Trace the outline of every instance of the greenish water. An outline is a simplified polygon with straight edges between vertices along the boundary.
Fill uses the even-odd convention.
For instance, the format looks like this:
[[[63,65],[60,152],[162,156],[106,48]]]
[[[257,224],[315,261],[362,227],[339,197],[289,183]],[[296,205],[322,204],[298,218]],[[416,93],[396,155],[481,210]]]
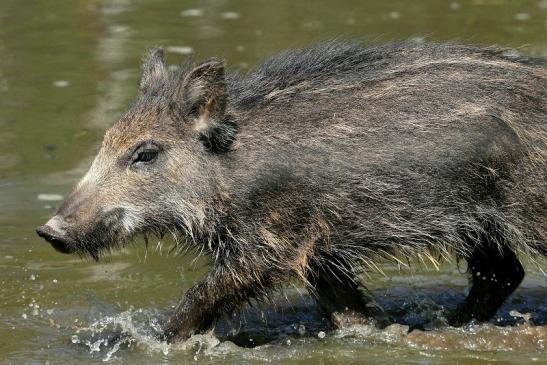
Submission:
[[[375,364],[394,363],[425,364],[547,364],[547,280],[539,265],[527,263],[528,276],[491,324],[406,334],[406,327],[396,325],[380,332],[367,325],[340,331],[329,331],[305,292],[289,288],[274,307],[261,307],[220,323],[215,335],[197,336],[188,342],[168,347],[155,341],[148,335],[156,320],[207,270],[205,262],[168,254],[169,241],[161,251],[138,243],[100,264],[57,253],[34,234],[33,228],[46,220],[87,167],[104,130],[115,121],[135,93],[141,57],[147,48],[159,45],[168,47],[168,63],[177,63],[189,56],[204,58],[213,56],[225,58],[231,70],[246,70],[275,51],[329,38],[357,38],[376,42],[413,37],[515,47],[527,55],[547,57],[547,1],[487,0],[445,1],[256,1],[203,0],[199,1],[155,1],[121,0],[37,1],[1,0],[0,8],[0,216],[0,363],[61,364],[112,362],[138,364],[160,363],[251,364],[267,362],[287,364]],[[463,298],[467,281],[454,262],[437,271],[416,266],[411,272],[385,266],[386,277],[374,273],[364,278],[390,312],[404,325],[431,320]],[[122,329],[131,337],[118,348],[107,340]],[[511,310],[531,314],[534,326],[510,314]],[[238,346],[251,340],[264,345],[252,348]]]

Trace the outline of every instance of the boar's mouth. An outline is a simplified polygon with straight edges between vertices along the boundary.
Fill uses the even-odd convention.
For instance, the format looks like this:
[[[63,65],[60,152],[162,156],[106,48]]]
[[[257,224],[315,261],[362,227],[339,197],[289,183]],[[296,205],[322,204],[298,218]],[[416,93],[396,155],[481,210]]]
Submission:
[[[37,228],[36,229],[37,234],[48,242],[54,247],[56,251],[67,254],[74,253],[75,251],[76,242],[66,237],[61,237],[54,232],[49,226],[44,225]]]
[[[98,261],[102,252],[107,251],[114,247],[121,246],[126,238],[120,223],[123,216],[123,209],[114,209],[93,222],[71,226],[65,220],[62,215],[58,214],[44,225],[36,228],[36,233],[48,242],[59,252],[67,254],[76,253],[82,256],[90,255],[94,259]]]
[[[103,253],[110,252],[114,249],[123,247],[127,242],[131,242],[137,236],[143,236],[147,248],[149,235],[157,236],[161,241],[167,231],[171,232],[168,228],[147,225],[139,227],[135,229],[128,228],[124,223],[124,218],[127,214],[123,208],[116,208],[104,213],[93,221],[71,227],[65,220],[62,215],[58,214],[44,225],[36,228],[36,233],[42,238],[52,245],[55,250],[62,253],[69,254],[76,253],[83,257],[89,256],[98,262]]]

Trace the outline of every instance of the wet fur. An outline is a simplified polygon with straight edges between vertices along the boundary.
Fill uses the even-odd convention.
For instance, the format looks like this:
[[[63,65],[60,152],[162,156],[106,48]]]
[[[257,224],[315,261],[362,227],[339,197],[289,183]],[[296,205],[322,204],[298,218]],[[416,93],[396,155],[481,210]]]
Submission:
[[[213,257],[225,256],[215,251],[224,249],[227,243],[245,247],[253,261],[262,256],[267,258],[265,266],[285,259],[276,255],[269,246],[299,246],[310,237],[320,240],[311,253],[336,252],[347,258],[352,256],[370,266],[374,255],[390,256],[401,250],[406,257],[430,253],[467,257],[474,242],[487,235],[493,245],[508,246],[529,256],[545,253],[545,201],[546,111],[546,68],[503,55],[503,51],[444,44],[417,45],[402,43],[366,48],[351,44],[333,43],[310,49],[291,51],[272,58],[247,75],[231,75],[228,80],[228,113],[241,129],[235,140],[234,151],[213,157],[221,161],[221,187],[230,199],[222,205],[222,218],[206,227],[205,232],[223,232],[223,242],[214,242],[211,247]],[[271,213],[276,212],[277,222],[270,221]],[[225,229],[238,232],[226,236]],[[271,234],[259,234],[271,230]]]
[[[474,258],[477,252],[504,252],[508,247],[522,255],[533,258],[547,253],[545,243],[546,182],[545,178],[547,82],[545,67],[504,55],[503,51],[442,44],[419,45],[402,43],[366,48],[357,45],[333,43],[314,48],[292,51],[271,58],[248,75],[233,75],[228,78],[228,116],[237,123],[239,131],[231,151],[214,157],[222,168],[217,185],[226,197],[214,219],[199,229],[204,236],[195,241],[197,245],[207,243],[205,251],[213,258],[212,270],[205,282],[222,278],[233,291],[227,293],[230,305],[206,317],[208,322],[194,328],[207,328],[221,313],[232,310],[248,298],[262,295],[294,274],[315,290],[308,277],[322,270],[354,279],[356,266],[378,271],[377,259],[381,257],[400,262],[400,258],[417,257],[434,267],[442,257]],[[461,315],[472,312],[472,305],[463,306],[453,320],[454,325],[473,319],[485,320],[495,313],[498,303],[484,302],[485,314]],[[523,275],[520,271],[507,278],[508,284],[518,285]],[[180,319],[184,336],[187,319]],[[187,302],[183,301],[179,310],[187,308]]]
[[[146,181],[146,186],[162,189],[183,178],[186,185],[173,193],[171,201],[151,209],[145,222],[122,234],[125,238],[146,231],[172,232],[184,247],[192,247],[212,258],[211,272],[185,295],[166,328],[165,339],[181,338],[209,329],[220,315],[232,311],[253,298],[261,298],[296,275],[317,293],[321,278],[355,281],[357,267],[378,271],[378,257],[404,264],[407,257],[416,257],[436,267],[439,259],[456,257],[472,261],[485,252],[503,259],[507,250],[532,258],[547,255],[546,232],[547,75],[542,62],[520,59],[503,50],[446,44],[401,42],[364,48],[360,44],[334,42],[299,50],[291,50],[271,58],[247,74],[224,75],[223,70],[208,76],[199,74],[192,86],[181,87],[181,80],[191,85],[192,65],[184,65],[174,71],[167,71],[160,51],[154,51],[147,59],[139,96],[127,114],[107,135],[102,149],[126,150],[140,134],[151,134],[188,146],[190,154],[176,157],[181,165],[171,163],[169,181]],[[146,189],[131,194],[124,190],[109,193],[112,199],[121,194],[144,207],[152,201]],[[98,252],[109,247],[104,239],[81,238]],[[150,122],[165,114],[170,115],[167,123]],[[517,285],[524,273],[519,271],[510,277]],[[205,99],[199,95],[202,89],[210,90]],[[176,125],[184,125],[187,132],[181,132]],[[357,291],[347,283],[348,293]],[[107,239],[118,236],[108,231]]]

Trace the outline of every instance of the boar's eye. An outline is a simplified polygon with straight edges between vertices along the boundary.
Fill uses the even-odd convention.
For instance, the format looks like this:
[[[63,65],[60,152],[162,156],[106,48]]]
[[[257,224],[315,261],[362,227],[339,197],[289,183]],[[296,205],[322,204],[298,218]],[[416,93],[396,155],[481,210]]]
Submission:
[[[150,162],[156,158],[157,156],[157,151],[153,150],[146,150],[141,152],[140,152],[135,160],[135,162]]]
[[[131,163],[132,165],[139,164],[150,164],[154,162],[157,158],[159,152],[159,148],[155,145],[150,143],[146,143],[137,148],[133,154]]]

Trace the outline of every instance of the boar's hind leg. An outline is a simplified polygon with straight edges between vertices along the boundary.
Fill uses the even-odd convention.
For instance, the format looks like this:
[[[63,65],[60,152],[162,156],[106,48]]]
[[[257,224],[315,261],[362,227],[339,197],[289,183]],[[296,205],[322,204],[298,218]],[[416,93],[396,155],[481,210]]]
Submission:
[[[353,272],[351,264],[345,260],[332,255],[323,255],[311,262],[307,276],[310,293],[314,297],[321,308],[330,318],[335,326],[341,327],[347,324],[355,324],[363,321],[363,317],[374,319],[379,326],[383,327],[389,324],[389,318],[382,308],[375,300],[371,293],[363,286],[358,284],[358,280]]]
[[[499,248],[489,244],[487,247],[478,247],[467,260],[470,277],[471,289],[465,301],[459,305],[454,313],[449,317],[449,323],[454,326],[460,326],[472,320],[485,321],[494,316],[505,300],[518,286],[524,277],[524,270],[515,254],[510,248],[506,247]]]

